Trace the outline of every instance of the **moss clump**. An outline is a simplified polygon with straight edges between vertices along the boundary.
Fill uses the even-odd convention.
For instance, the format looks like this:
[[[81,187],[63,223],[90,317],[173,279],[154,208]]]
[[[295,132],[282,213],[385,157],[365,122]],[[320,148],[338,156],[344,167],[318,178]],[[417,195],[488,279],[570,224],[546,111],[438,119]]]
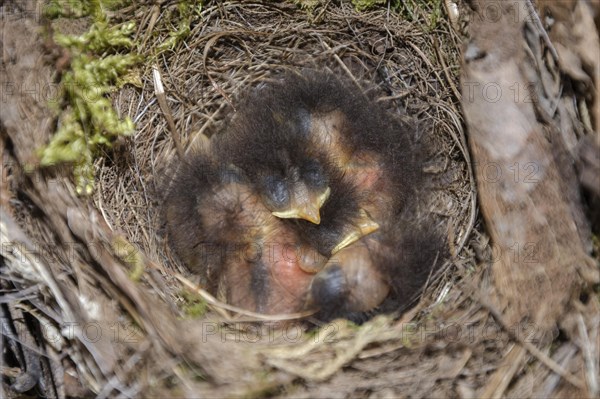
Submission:
[[[374,7],[378,5],[385,5],[387,1],[388,0],[352,0],[352,3],[357,11],[364,11]]]
[[[191,27],[194,16],[199,16],[202,10],[203,2],[184,1],[177,4],[176,12],[172,12],[164,18],[167,20],[172,20],[176,27],[169,34],[169,38],[159,45],[156,52],[159,53],[176,48],[179,43],[183,42],[186,37],[191,33]]]
[[[102,1],[91,1],[85,4],[93,8],[90,13],[94,16],[94,22],[89,31],[80,36],[56,34],[54,39],[56,43],[68,49],[71,56],[70,69],[63,73],[60,84],[60,97],[63,107],[59,115],[59,127],[48,145],[40,150],[41,166],[47,166],[68,161],[73,164],[78,194],[90,194],[93,189],[94,176],[93,161],[101,145],[109,146],[116,137],[133,133],[135,124],[128,118],[120,119],[106,95],[115,89],[117,80],[128,75],[134,65],[138,63],[140,57],[133,53],[118,54],[117,51],[130,50],[134,45],[131,38],[136,24],[130,22],[112,27],[103,11]],[[78,2],[70,2],[71,7]]]
[[[205,300],[201,298],[198,294],[185,290],[180,293],[182,298],[185,302],[182,307],[184,314],[188,317],[193,319],[198,318],[202,316],[206,313],[207,309],[207,304]]]
[[[442,8],[442,4],[441,0],[428,1],[418,0],[393,0],[391,3],[391,8],[404,19],[410,22],[418,22],[422,23],[425,31],[433,31],[438,25],[443,18]]]
[[[72,17],[76,18],[86,16],[100,14],[105,10],[116,10],[125,6],[131,3],[131,0],[54,0],[50,0],[43,6],[44,15],[49,18],[64,17]]]
[[[142,253],[132,244],[120,235],[115,237],[112,243],[112,248],[116,255],[130,267],[129,276],[132,281],[140,281],[145,271],[145,262]]]

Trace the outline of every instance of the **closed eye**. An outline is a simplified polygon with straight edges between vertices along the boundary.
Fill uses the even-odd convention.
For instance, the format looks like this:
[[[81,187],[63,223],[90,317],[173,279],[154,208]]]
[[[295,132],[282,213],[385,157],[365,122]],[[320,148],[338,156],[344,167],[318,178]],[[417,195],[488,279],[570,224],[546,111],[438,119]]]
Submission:
[[[267,176],[265,179],[265,187],[266,195],[268,199],[275,207],[280,208],[285,206],[289,203],[290,195],[288,187],[284,180],[275,176]]]
[[[328,182],[324,172],[321,166],[317,163],[312,163],[305,167],[302,173],[303,180],[311,187],[320,188],[326,186]]]

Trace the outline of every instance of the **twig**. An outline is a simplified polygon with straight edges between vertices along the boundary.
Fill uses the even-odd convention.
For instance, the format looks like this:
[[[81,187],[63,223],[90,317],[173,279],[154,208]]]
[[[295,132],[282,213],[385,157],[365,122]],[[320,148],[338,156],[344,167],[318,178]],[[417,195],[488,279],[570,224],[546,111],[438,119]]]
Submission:
[[[315,313],[315,311],[313,310],[289,314],[268,315],[257,313],[240,308],[221,302],[209,293],[181,275],[182,274],[174,274],[175,277],[188,288],[192,290],[203,298],[208,303],[211,305],[225,317],[231,321],[231,317],[222,310],[228,310],[240,314],[255,318],[257,320],[250,320],[253,321],[257,321],[261,320],[266,321],[278,321],[302,319]]]
[[[528,9],[528,15],[532,17],[535,25],[551,53],[554,59],[554,61],[558,62],[559,57],[557,52],[550,39],[548,34],[545,29],[534,6],[531,1],[532,0],[528,0],[525,2]]]
[[[175,143],[177,154],[182,161],[184,158],[184,153],[183,148],[181,142],[181,138],[173,120],[172,114],[170,109],[167,104],[161,77],[159,70],[157,65],[153,65],[153,78],[155,90],[155,94],[158,101],[160,107],[167,122],[173,139]]]

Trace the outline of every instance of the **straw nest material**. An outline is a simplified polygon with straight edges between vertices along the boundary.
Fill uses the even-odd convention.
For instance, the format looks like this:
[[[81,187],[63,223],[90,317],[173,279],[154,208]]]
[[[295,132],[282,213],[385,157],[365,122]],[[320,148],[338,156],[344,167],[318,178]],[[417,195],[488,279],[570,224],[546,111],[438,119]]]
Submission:
[[[3,368],[3,391],[8,397],[35,385],[48,396],[200,396],[389,397],[472,397],[491,393],[515,396],[566,395],[584,390],[583,374],[591,358],[585,351],[598,337],[598,326],[591,330],[574,318],[589,335],[581,343],[562,338],[557,330],[552,349],[537,350],[528,337],[535,335],[536,325],[505,326],[486,300],[490,267],[494,258],[476,208],[474,185],[459,105],[458,78],[460,40],[439,7],[405,9],[402,15],[384,8],[359,12],[348,2],[316,2],[314,7],[302,8],[291,2],[219,2],[207,4],[191,18],[189,33],[169,50],[156,52],[178,26],[178,7],[172,2],[137,4],[114,13],[113,22],[135,20],[137,51],[147,57],[139,70],[142,87],[126,86],[111,95],[116,109],[137,124],[133,136],[120,139],[95,161],[96,187],[91,197],[77,196],[68,167],[24,171],[23,165],[32,161],[36,149],[49,140],[51,113],[38,104],[29,115],[29,136],[12,137],[10,120],[3,120],[2,149],[4,157],[2,196],[3,249],[2,278],[3,342],[13,368]],[[380,99],[423,123],[434,148],[426,165],[436,190],[429,207],[447,222],[451,257],[440,275],[430,281],[416,306],[398,319],[380,315],[360,327],[341,320],[307,331],[296,324],[254,323],[261,318],[216,303],[194,284],[195,280],[168,250],[160,217],[161,180],[179,145],[190,149],[199,133],[219,134],[242,92],[283,69],[309,67],[328,68],[357,81],[379,85],[388,95]],[[22,26],[26,48],[42,53],[48,51],[27,38],[35,32],[32,21]],[[37,75],[50,81],[54,70],[42,63]],[[158,80],[165,89],[166,107],[159,106]],[[512,364],[528,357],[528,368],[511,370]],[[62,20],[53,27],[60,29],[72,23]]]

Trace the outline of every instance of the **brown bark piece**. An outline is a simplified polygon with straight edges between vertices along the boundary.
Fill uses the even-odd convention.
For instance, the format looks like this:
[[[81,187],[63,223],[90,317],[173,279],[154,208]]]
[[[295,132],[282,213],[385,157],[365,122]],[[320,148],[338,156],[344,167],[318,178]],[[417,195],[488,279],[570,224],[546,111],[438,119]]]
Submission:
[[[549,36],[557,51],[561,70],[571,77],[576,82],[587,89],[587,99],[590,105],[588,111],[591,118],[591,127],[595,132],[596,145],[600,147],[600,41],[597,24],[600,17],[600,2],[576,1],[559,1],[545,0],[539,2],[539,6],[544,15],[548,15],[554,21],[550,31]]]
[[[598,280],[597,271],[587,253],[586,248],[589,232],[582,220],[577,186],[573,184],[575,175],[571,164],[565,161],[565,149],[559,133],[561,129],[552,121],[538,122],[537,117],[534,88],[539,85],[539,71],[532,67],[526,48],[523,28],[529,13],[524,1],[506,3],[491,1],[481,3],[471,25],[471,40],[465,48],[462,82],[463,94],[462,103],[469,132],[470,145],[474,160],[481,209],[494,243],[496,258],[492,270],[497,293],[496,304],[503,311],[508,324],[513,325],[526,318],[538,325],[543,331],[554,326],[571,298],[577,294],[584,280]]]

